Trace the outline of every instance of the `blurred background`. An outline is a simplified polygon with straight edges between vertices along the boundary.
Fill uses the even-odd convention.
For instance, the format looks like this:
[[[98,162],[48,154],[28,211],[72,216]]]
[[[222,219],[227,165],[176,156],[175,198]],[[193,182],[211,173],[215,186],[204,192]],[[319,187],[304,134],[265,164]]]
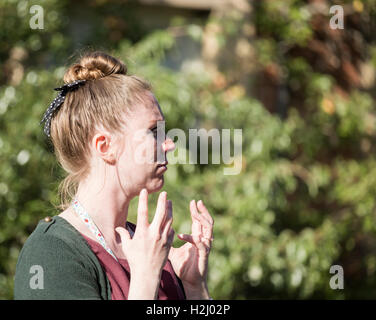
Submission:
[[[190,232],[189,201],[203,199],[215,219],[214,246],[210,257],[209,288],[213,299],[376,299],[376,108],[375,104],[376,32],[376,0],[333,1],[321,0],[134,0],[48,0],[32,1],[0,0],[0,299],[12,299],[15,268],[20,249],[41,218],[58,214],[54,207],[58,202],[57,187],[64,175],[38,122],[56,94],[53,88],[62,84],[62,75],[77,53],[90,49],[103,50],[124,60],[131,74],[142,76],[151,82],[166,118],[166,129],[179,128],[188,133],[189,128],[243,129],[242,170],[239,175],[223,175],[224,164],[205,164],[171,164],[165,175],[165,189],[174,205],[174,227],[176,232]],[[344,290],[332,290],[329,285],[331,265],[342,265],[344,272]],[[334,4],[344,8],[344,29],[331,29],[329,23],[333,15],[328,12]],[[43,7],[44,29],[31,29],[30,24],[32,4]],[[132,201],[130,221],[135,222],[136,199]],[[155,193],[149,204],[155,207]],[[183,244],[176,239],[175,246]]]

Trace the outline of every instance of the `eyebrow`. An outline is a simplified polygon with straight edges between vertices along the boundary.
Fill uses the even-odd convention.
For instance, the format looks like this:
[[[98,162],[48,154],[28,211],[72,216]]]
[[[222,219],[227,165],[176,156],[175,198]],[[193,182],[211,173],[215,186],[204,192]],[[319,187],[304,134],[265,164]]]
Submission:
[[[157,122],[160,121],[165,121],[164,117],[163,119],[159,118],[160,119],[154,119],[149,122],[149,125],[157,125]]]

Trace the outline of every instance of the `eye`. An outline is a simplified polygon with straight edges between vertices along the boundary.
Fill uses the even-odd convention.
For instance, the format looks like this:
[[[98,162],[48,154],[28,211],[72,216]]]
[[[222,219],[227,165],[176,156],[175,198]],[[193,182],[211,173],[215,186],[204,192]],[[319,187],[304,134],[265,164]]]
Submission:
[[[152,132],[155,137],[157,136],[157,127],[154,128],[150,130],[152,131]]]

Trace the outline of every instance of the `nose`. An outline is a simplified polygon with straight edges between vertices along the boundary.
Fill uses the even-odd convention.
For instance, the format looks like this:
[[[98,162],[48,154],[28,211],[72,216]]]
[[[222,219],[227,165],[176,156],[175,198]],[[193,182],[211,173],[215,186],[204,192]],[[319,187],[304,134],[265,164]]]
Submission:
[[[175,146],[176,147],[173,141],[169,138],[167,138],[162,144],[162,148],[164,152],[167,152],[175,150]]]

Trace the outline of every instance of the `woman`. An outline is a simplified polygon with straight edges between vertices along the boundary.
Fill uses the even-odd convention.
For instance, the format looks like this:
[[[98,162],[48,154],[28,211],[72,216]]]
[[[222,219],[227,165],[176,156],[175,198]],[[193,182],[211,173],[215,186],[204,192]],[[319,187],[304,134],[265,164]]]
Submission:
[[[207,284],[208,258],[212,241],[213,220],[202,202],[191,201],[192,235],[177,235],[186,244],[179,248],[171,247],[174,235],[172,227],[172,204],[165,191],[159,194],[156,212],[151,223],[148,222],[148,193],[160,191],[164,183],[163,175],[167,168],[166,154],[175,147],[171,139],[165,139],[160,147],[157,143],[157,121],[164,121],[164,116],[147,82],[135,76],[129,76],[125,65],[117,59],[102,52],[94,52],[86,55],[68,69],[64,76],[65,85],[56,89],[60,93],[47,110],[43,118],[45,122],[44,132],[51,138],[59,163],[69,173],[59,187],[62,199],[61,214],[42,220],[26,242],[22,250],[17,264],[15,280],[15,299],[210,299]],[[127,221],[129,202],[138,195],[137,227]],[[156,162],[158,152],[163,155],[163,161]]]

